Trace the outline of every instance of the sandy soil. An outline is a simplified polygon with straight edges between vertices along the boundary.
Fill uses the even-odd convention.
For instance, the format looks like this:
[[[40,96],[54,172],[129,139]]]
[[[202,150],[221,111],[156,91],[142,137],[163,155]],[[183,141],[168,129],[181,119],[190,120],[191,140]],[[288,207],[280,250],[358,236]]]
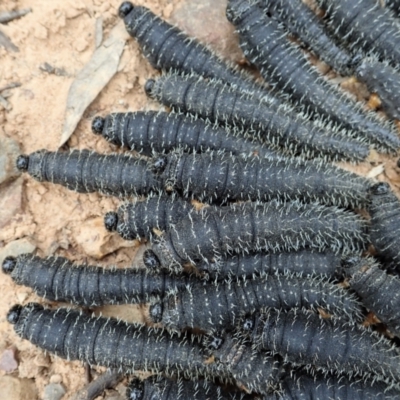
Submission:
[[[59,142],[64,119],[68,90],[76,75],[89,60],[95,49],[96,31],[96,20],[101,18],[104,39],[119,21],[116,16],[120,0],[5,0],[0,6],[0,12],[31,7],[31,13],[0,28],[20,50],[13,52],[0,47],[0,88],[13,82],[19,82],[20,86],[2,93],[11,107],[7,110],[0,105],[0,140],[3,146],[8,137],[15,140],[24,154],[43,148],[56,151]],[[126,242],[104,231],[102,220],[104,213],[116,208],[121,201],[96,194],[77,194],[61,187],[35,181],[26,175],[0,186],[0,204],[4,214],[0,214],[0,256],[31,247],[41,256],[57,254],[79,261],[122,266],[130,265],[138,250],[144,248],[137,242]],[[142,56],[134,40],[127,39],[118,72],[85,113],[75,132],[63,148],[88,148],[100,152],[109,152],[117,150],[102,139],[93,135],[90,128],[92,118],[96,115],[128,110],[159,109],[158,105],[147,98],[142,89],[146,79],[157,74]],[[42,398],[45,386],[51,382],[61,382],[67,392],[62,400],[70,399],[74,392],[86,384],[84,365],[78,362],[67,362],[45,354],[17,337],[4,317],[13,304],[39,300],[29,289],[15,286],[8,277],[0,276],[0,357],[5,349],[16,346],[20,366],[11,375],[15,377],[32,379],[37,390],[38,398]],[[175,0],[135,1],[147,6],[159,15],[178,24],[234,61],[238,61],[242,57],[228,23],[223,23],[224,1],[213,2],[212,12],[205,1],[198,5],[195,1]],[[396,190],[400,187],[399,175],[394,160],[376,156],[369,163],[349,168],[363,174],[390,181]],[[119,316],[129,320],[143,320],[141,310],[136,307],[108,307],[101,310],[103,314]],[[348,80],[344,85],[364,94],[364,89]],[[0,377],[6,373],[0,369]]]

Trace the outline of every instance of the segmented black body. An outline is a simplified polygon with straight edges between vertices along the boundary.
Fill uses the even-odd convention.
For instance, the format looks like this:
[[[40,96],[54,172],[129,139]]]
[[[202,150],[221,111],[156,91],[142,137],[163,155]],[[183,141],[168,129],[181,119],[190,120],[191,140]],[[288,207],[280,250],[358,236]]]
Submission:
[[[311,364],[322,370],[329,369],[350,376],[358,375],[371,379],[383,380],[398,384],[400,380],[400,352],[390,341],[360,325],[336,319],[324,319],[313,313],[308,313],[298,310],[283,311],[270,309],[255,319],[255,325],[251,338],[260,350],[264,349],[280,353],[287,361],[300,365],[306,365]]]
[[[204,261],[212,262],[230,253],[245,253],[249,251],[271,250],[278,251],[298,250],[306,247],[320,251],[328,249],[336,253],[357,252],[364,248],[367,240],[366,231],[366,223],[354,213],[333,207],[326,207],[314,204],[304,204],[297,202],[283,204],[275,201],[264,204],[252,203],[241,204],[227,207],[204,209],[199,212],[193,213],[181,221],[160,237],[153,245],[153,250],[161,264],[166,267],[182,269],[181,264],[188,262],[195,264]]]
[[[364,59],[358,66],[355,71],[356,77],[367,86],[369,91],[378,95],[381,102],[381,106],[388,116],[394,119],[400,119],[400,74],[398,70],[385,63],[372,59]]]
[[[400,0],[384,0],[384,6],[393,11],[395,15],[399,17],[400,15]]]
[[[194,210],[194,207],[188,202],[176,196],[160,195],[162,196],[151,196],[143,201],[139,201],[132,203],[126,203],[119,207],[117,211],[117,222],[115,229],[124,239],[131,240],[145,238],[151,238],[153,235],[153,229],[164,231],[169,229],[171,225],[175,224],[183,218],[188,216],[189,212]]]
[[[400,392],[395,389],[390,389],[382,382],[377,382],[371,383],[367,382],[353,381],[345,377],[338,377],[334,375],[318,374],[312,375],[300,372],[282,379],[279,392],[270,395],[264,396],[262,400],[320,400],[324,399],[337,400],[395,400],[399,398]]]
[[[146,90],[149,95],[168,107],[172,107],[176,110],[202,117],[211,121],[238,127],[264,141],[293,155],[300,154],[308,158],[321,157],[331,160],[340,160],[361,161],[369,155],[369,148],[365,144],[343,135],[338,131],[332,131],[313,123],[291,111],[284,106],[277,107],[273,104],[262,103],[231,88],[227,85],[214,81],[210,82],[194,76],[182,76],[174,74],[162,75],[155,81],[151,80],[146,83]]]
[[[293,275],[279,276],[267,275],[258,279],[237,280],[204,285],[202,282],[194,283],[186,290],[181,290],[163,299],[161,308],[159,304],[155,306],[162,310],[159,316],[165,326],[180,330],[188,327],[201,329],[208,332],[224,330],[231,330],[236,325],[238,320],[245,315],[251,314],[266,307],[281,309],[289,309],[299,307],[316,310],[320,308],[338,316],[342,316],[352,320],[361,318],[361,304],[350,292],[321,278],[301,278]]]
[[[129,156],[117,154],[102,155],[88,150],[65,152],[52,152],[41,150],[26,156],[19,156],[28,158],[27,172],[38,181],[46,181],[65,186],[69,189],[84,193],[97,191],[108,195],[123,196],[143,195],[161,189],[161,183],[151,171],[147,161]]]
[[[355,50],[361,49],[366,53],[377,53],[381,58],[389,60],[396,66],[400,66],[400,49],[398,45],[400,38],[400,26],[389,11],[382,8],[377,0],[339,0],[335,1],[325,0],[317,0],[317,4],[325,11],[327,21],[338,36],[342,38],[346,45]]]
[[[391,190],[387,183],[379,183],[373,187],[370,200],[370,204],[368,210],[371,216],[370,239],[380,257],[387,262],[392,263],[394,268],[399,268],[400,264],[400,204],[399,200]]]
[[[279,158],[271,158],[263,159],[252,157],[243,157],[213,152],[201,154],[174,153],[164,156],[163,170],[160,176],[166,188],[173,187],[186,195],[202,200],[267,200],[274,198],[289,200],[299,199],[307,202],[316,201],[322,204],[356,208],[364,208],[367,203],[368,191],[372,184],[370,180],[321,161],[305,161],[297,159]]]
[[[269,91],[258,84],[248,75],[229,65],[218,57],[194,38],[189,37],[180,30],[155,15],[147,8],[140,6],[134,6],[129,14],[120,16],[124,18],[125,26],[129,34],[136,39],[142,48],[142,52],[154,68],[165,71],[177,70],[187,74],[194,73],[198,75],[223,81],[243,92],[250,94],[255,98],[262,101],[265,96],[271,97]],[[279,100],[275,98],[274,102],[278,104]]]
[[[351,75],[354,67],[354,56],[344,48],[340,47],[326,29],[319,19],[307,5],[300,0],[263,0],[259,3],[267,14],[282,23],[291,34],[298,38],[322,60],[342,75]]]
[[[137,151],[147,156],[151,156],[155,153],[167,153],[177,148],[181,148],[189,152],[202,152],[208,150],[222,150],[236,154],[258,155],[262,157],[276,153],[253,138],[245,138],[218,126],[212,126],[200,119],[189,118],[181,114],[149,111],[143,112],[113,113],[105,117],[102,132],[103,137],[112,143]]]
[[[244,394],[237,391],[230,391],[229,393],[218,386],[210,382],[202,380],[193,382],[193,381],[180,380],[176,381],[160,377],[151,377],[142,382],[136,379],[130,382],[128,389],[128,400],[190,400],[254,400],[253,396]]]
[[[389,275],[384,271],[380,267],[373,259],[367,259],[355,258],[345,265],[345,272],[349,279],[350,286],[360,297],[363,303],[369,310],[373,311],[380,320],[385,323],[393,334],[400,336],[400,280],[398,277]]]
[[[329,251],[321,252],[316,252],[308,250],[301,250],[296,252],[268,253],[256,253],[236,255],[210,263],[201,263],[197,265],[198,270],[206,272],[210,277],[225,277],[230,276],[245,277],[249,277],[257,276],[263,273],[274,274],[295,273],[302,276],[321,275],[328,277],[334,277],[341,264],[341,257]]]
[[[277,355],[272,355],[265,352],[259,352],[251,344],[241,338],[237,338],[236,335],[228,334],[221,337],[205,337],[204,341],[212,355],[220,365],[223,365],[232,375],[238,386],[244,387],[249,391],[263,394],[270,393],[272,388],[276,387],[281,378],[286,373],[281,356]]]
[[[194,335],[176,333],[136,324],[130,324],[112,318],[96,317],[91,317],[74,310],[62,308],[55,310],[44,309],[41,305],[33,303],[18,309],[19,316],[14,326],[15,331],[21,338],[29,340],[33,344],[62,358],[66,358],[70,360],[80,360],[93,365],[105,366],[109,368],[120,369],[129,374],[135,371],[147,371],[160,374],[168,374],[175,373],[181,376],[193,379],[203,376],[210,378],[218,376],[227,377],[226,370],[214,363],[207,363],[201,343],[201,337]]]
[[[54,257],[42,258],[29,254],[19,255],[16,259],[6,258],[3,271],[10,274],[15,283],[31,287],[38,295],[50,300],[73,303],[88,307],[109,304],[136,303],[144,303],[161,298],[172,291],[182,289],[190,282],[190,278],[186,276],[174,276],[162,271],[156,274],[150,274],[146,269],[130,268],[119,269],[113,268],[108,269],[84,264],[79,265],[63,257]],[[8,267],[12,262],[12,268]]]
[[[352,131],[347,133],[367,140],[380,151],[395,153],[400,147],[400,140],[394,127],[370,112],[364,111],[361,106],[326,80],[310,63],[298,47],[287,39],[283,31],[277,22],[266,16],[258,5],[246,0],[230,0],[227,11],[228,18],[233,22],[239,33],[241,47],[249,61],[255,64],[263,76],[271,85],[275,91],[286,94],[289,100],[301,109],[308,111],[318,116],[322,116]]]

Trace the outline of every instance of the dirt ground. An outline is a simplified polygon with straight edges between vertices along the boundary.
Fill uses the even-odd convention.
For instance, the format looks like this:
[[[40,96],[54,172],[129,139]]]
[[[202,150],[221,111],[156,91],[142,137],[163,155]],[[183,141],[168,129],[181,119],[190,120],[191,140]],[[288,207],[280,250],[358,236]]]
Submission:
[[[101,39],[105,40],[118,22],[117,10],[121,0],[4,0],[0,6],[0,13],[16,9],[32,8],[32,12],[21,18],[0,26],[0,31],[8,36],[18,51],[0,47],[0,92],[6,102],[0,103],[0,147],[8,147],[11,161],[20,153],[30,153],[39,149],[56,150],[60,142],[65,116],[68,91],[76,75],[90,59]],[[57,186],[38,182],[27,176],[14,177],[15,172],[11,166],[5,182],[0,181],[0,263],[6,255],[35,250],[40,257],[57,254],[74,260],[106,265],[129,266],[135,258],[139,259],[144,247],[137,242],[126,242],[103,229],[103,214],[118,207],[120,200],[95,194],[79,194]],[[79,362],[67,362],[44,353],[16,336],[6,320],[7,311],[14,304],[41,300],[28,289],[14,285],[9,277],[0,274],[0,399],[24,399],[22,395],[7,395],[1,390],[5,376],[19,379],[12,381],[15,388],[19,384],[32,385],[38,399],[43,399],[45,387],[50,383],[61,383],[66,391],[63,400],[71,399],[74,392],[86,384],[85,367]],[[99,152],[117,151],[114,147],[92,133],[90,128],[92,117],[117,111],[159,109],[158,105],[146,97],[143,88],[146,79],[157,74],[141,55],[137,43],[126,35],[126,42],[117,73],[87,109],[73,134],[61,149],[92,149]],[[239,61],[242,57],[231,28],[224,18],[225,0],[197,2],[193,0],[150,0],[134,2],[147,6],[159,15],[177,24],[233,61]],[[369,162],[359,166],[345,166],[359,173],[390,182],[395,190],[400,189],[399,170],[395,164],[396,160],[374,155]],[[137,307],[107,307],[96,311],[130,320],[143,320],[142,310]],[[10,372],[2,363],[2,358],[9,348],[16,352],[17,368]],[[356,90],[360,96],[366,96],[365,89],[351,81],[344,81],[343,86]],[[10,83],[19,83],[18,87],[1,90]]]

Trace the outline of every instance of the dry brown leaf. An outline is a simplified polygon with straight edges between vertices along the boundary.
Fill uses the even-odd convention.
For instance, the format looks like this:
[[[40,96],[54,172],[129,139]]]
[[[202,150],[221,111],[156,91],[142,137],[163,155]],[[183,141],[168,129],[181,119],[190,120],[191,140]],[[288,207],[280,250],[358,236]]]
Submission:
[[[98,48],[94,52],[90,60],[77,75],[69,90],[66,109],[64,125],[59,146],[61,146],[68,140],[75,130],[84,112],[116,73],[125,44],[129,36],[125,29],[123,21],[114,27],[106,41]]]

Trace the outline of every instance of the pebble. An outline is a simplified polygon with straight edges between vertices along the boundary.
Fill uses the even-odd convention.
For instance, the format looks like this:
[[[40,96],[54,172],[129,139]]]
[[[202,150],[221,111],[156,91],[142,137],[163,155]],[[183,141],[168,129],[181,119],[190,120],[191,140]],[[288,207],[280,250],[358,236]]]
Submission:
[[[3,352],[0,356],[0,370],[2,370],[6,372],[6,373],[10,373],[18,368],[17,351],[16,347],[12,347],[7,349],[3,351]]]
[[[33,252],[36,248],[36,246],[27,239],[25,238],[13,241],[9,243],[5,246],[1,248],[0,249],[0,265],[2,265],[3,261],[7,256],[11,256],[15,257],[21,254]]]
[[[0,398],[6,400],[34,400],[38,399],[34,381],[30,379],[20,379],[10,376],[0,376]]]
[[[233,25],[229,23],[225,16],[226,6],[226,0],[187,0],[178,8],[171,13],[171,18],[167,17],[169,22],[176,25],[190,36],[197,38],[200,42],[205,43],[211,48],[227,59],[232,61],[237,62],[243,59],[243,54],[239,49],[236,35],[234,35],[234,29]]]
[[[44,391],[43,400],[59,400],[63,397],[66,392],[64,388],[61,384],[57,383],[50,383],[45,387]]]
[[[18,143],[14,140],[1,135],[0,138],[0,186],[8,181],[13,179],[20,175],[20,171],[17,170],[15,166],[15,161],[18,156],[21,152]]]

